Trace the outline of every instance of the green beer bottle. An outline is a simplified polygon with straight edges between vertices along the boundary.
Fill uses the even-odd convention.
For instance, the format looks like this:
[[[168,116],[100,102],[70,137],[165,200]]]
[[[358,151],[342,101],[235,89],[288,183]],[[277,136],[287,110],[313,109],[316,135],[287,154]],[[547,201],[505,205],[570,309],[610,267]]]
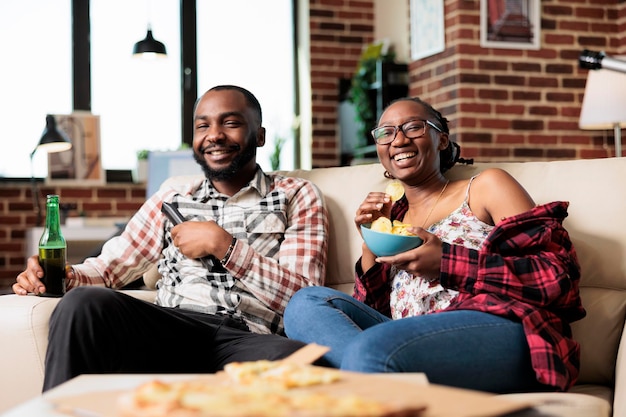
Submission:
[[[65,293],[66,242],[60,228],[59,195],[48,195],[46,207],[46,222],[44,230],[39,242],[39,262],[44,271],[44,275],[42,281],[47,291],[38,295],[48,297],[62,297]]]

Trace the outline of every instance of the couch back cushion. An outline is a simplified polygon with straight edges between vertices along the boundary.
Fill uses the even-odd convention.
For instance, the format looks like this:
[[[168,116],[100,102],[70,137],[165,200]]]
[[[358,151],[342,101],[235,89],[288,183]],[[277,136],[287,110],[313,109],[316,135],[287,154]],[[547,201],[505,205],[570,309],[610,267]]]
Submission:
[[[358,207],[364,199],[369,191],[384,190],[388,180],[383,176],[384,170],[380,164],[369,164],[349,167],[321,168],[310,170],[299,170],[286,173],[286,175],[302,177],[311,181],[319,187],[324,197],[329,213],[329,249],[326,279],[326,285],[348,293],[352,292],[354,281],[354,266],[361,253],[362,240],[354,222],[354,216]]]

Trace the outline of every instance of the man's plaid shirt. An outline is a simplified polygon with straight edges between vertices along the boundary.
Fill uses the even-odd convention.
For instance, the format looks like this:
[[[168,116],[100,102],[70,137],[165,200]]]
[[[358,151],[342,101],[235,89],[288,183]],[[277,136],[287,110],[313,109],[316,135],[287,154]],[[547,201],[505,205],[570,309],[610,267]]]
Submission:
[[[328,233],[328,218],[321,193],[313,184],[303,179],[264,174],[259,167],[257,173],[251,182],[232,197],[221,194],[206,180],[187,185],[182,188],[161,190],[149,199],[131,219],[121,235],[110,240],[104,245],[101,255],[73,267],[77,279],[68,283],[68,288],[80,285],[101,285],[113,288],[119,288],[140,276],[158,261],[161,278],[157,285],[157,304],[168,307],[177,307],[214,314],[222,314],[242,318],[253,332],[283,334],[282,315],[287,302],[299,288],[314,285],[323,285],[326,268]],[[227,272],[209,272],[199,260],[186,258],[171,242],[170,230],[172,225],[160,211],[162,201],[173,202],[188,221],[214,220],[238,240],[224,267]]]

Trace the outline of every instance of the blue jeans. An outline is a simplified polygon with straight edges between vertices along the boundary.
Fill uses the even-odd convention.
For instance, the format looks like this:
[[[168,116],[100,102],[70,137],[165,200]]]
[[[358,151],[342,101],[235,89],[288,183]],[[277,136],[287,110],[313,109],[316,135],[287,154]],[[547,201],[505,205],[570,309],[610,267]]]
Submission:
[[[538,383],[531,365],[529,349],[521,323],[490,314],[468,310],[452,311],[392,320],[346,294],[326,287],[307,287],[297,292],[290,301],[285,311],[284,320],[288,337],[308,343],[315,343],[328,346],[332,349],[325,357],[333,366],[346,370],[361,372],[424,372],[431,383],[499,393],[549,390],[550,388]]]

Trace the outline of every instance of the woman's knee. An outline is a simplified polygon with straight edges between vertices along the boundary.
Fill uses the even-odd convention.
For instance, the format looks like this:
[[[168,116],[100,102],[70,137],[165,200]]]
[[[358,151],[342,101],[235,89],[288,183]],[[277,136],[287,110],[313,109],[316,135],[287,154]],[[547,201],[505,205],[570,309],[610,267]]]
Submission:
[[[333,290],[326,287],[315,286],[311,287],[305,287],[296,292],[291,298],[286,307],[284,315],[286,320],[287,320],[293,317],[298,317],[309,312],[312,306],[325,302],[325,300]]]
[[[320,286],[312,286],[308,287],[305,287],[296,292],[291,298],[290,303],[300,303],[319,302],[320,300],[324,300],[328,297],[336,293],[336,290],[328,287]]]
[[[294,294],[287,305],[283,316],[285,331],[288,336],[297,338],[304,337],[300,330],[309,328],[309,325],[318,322],[317,318],[321,308],[326,308],[329,306],[327,301],[336,291],[327,287],[317,286],[312,287],[306,287],[301,289]]]

